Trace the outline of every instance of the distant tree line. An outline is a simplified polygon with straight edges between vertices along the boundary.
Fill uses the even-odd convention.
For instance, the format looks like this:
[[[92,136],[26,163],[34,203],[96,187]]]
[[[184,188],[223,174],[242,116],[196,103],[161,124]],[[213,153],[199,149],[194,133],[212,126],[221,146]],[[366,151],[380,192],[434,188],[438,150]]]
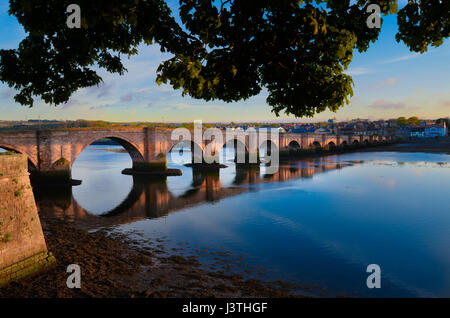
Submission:
[[[412,117],[407,118],[405,117],[399,117],[396,121],[397,125],[400,126],[404,126],[414,124],[419,125],[422,121],[423,123],[424,119],[419,119],[418,117],[414,116]],[[448,117],[446,118],[440,118],[435,121],[439,124],[446,122],[447,128],[450,122],[450,118]]]

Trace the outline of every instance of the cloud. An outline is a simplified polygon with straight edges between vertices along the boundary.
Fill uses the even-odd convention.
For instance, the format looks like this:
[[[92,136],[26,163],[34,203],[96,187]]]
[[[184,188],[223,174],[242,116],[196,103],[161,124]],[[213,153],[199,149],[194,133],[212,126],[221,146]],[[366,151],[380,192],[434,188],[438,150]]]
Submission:
[[[70,108],[74,106],[78,106],[81,105],[77,99],[72,99],[71,97],[68,102],[61,106],[61,109],[66,109]]]
[[[117,103],[117,101],[113,100],[108,100],[100,102],[99,102],[95,104],[87,105],[90,106],[89,110],[98,110],[108,108],[118,108],[123,107],[123,104]]]
[[[106,105],[92,106],[88,109],[92,111],[96,110],[99,110],[111,107],[114,107],[114,105],[110,104],[104,104]]]
[[[162,89],[155,84],[155,85],[148,86],[131,90],[125,95],[120,98],[120,102],[146,102],[151,99],[153,105],[158,103],[156,102],[161,102],[167,100],[171,95],[174,91],[170,88],[168,89],[166,88]]]
[[[199,109],[197,108],[208,110],[220,110],[224,109],[224,106],[218,105],[193,105],[182,103],[177,103],[179,104],[174,104],[168,108],[171,110],[180,110],[196,108]],[[152,106],[147,106],[150,107]]]
[[[353,96],[350,101],[351,104],[356,104],[361,103],[362,100],[361,99],[359,96]]]
[[[180,104],[175,104],[169,108],[173,109],[171,110],[179,110],[188,109],[192,107],[192,106],[187,104],[179,103]]]
[[[113,83],[101,83],[101,84],[94,86],[93,86],[86,88],[86,90],[87,94],[92,95],[96,95],[96,98],[100,98],[108,96],[111,94],[111,90],[113,87]]]
[[[161,107],[160,99],[154,99],[146,104],[144,108],[156,108]]]
[[[387,110],[396,109],[405,109],[406,107],[407,106],[403,103],[402,102],[396,103],[382,99],[381,99],[372,103],[369,107],[375,109]]]
[[[131,102],[133,98],[134,97],[130,94],[124,96],[122,96],[120,100],[122,102]]]
[[[412,53],[405,55],[401,56],[391,59],[380,62],[379,64],[389,64],[396,63],[409,60],[418,58],[434,52],[436,50],[430,50],[422,54],[420,53]]]
[[[444,101],[440,104],[445,108],[450,108],[450,100],[446,100],[448,101]]]
[[[377,89],[388,86],[396,85],[398,81],[398,79],[394,78],[390,78],[386,80],[378,83],[372,86],[371,85],[371,89]]]
[[[15,93],[16,92],[12,89],[7,89],[2,92],[1,97],[3,99],[8,99],[14,95]]]
[[[358,68],[351,68],[347,71],[346,72],[347,75],[353,76],[369,74],[373,73],[373,71],[367,68],[364,68],[360,67]]]
[[[420,54],[418,53],[414,54],[410,54],[406,55],[391,59],[380,62],[380,64],[390,64],[395,63],[412,59],[414,59],[420,56]]]
[[[216,105],[206,105],[202,106],[199,106],[206,109],[215,110],[221,110],[225,108],[224,106]]]

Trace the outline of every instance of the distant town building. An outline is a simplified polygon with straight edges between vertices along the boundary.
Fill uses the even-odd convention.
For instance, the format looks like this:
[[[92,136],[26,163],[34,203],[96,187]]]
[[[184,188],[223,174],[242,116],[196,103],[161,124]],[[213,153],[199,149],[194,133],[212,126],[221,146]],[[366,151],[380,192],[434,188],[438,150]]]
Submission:
[[[449,134],[448,133],[445,121],[444,123],[443,123],[439,125],[437,124],[426,126],[424,131],[425,137],[437,137],[446,136]]]
[[[435,124],[435,121],[431,120],[425,120],[421,122],[420,125],[423,126],[431,126]]]
[[[322,134],[330,134],[331,132],[331,130],[330,129],[326,127],[322,127],[322,128],[317,129],[313,132],[315,133]]]
[[[446,123],[444,122],[440,124],[432,123],[428,121],[426,122],[422,122],[420,126],[414,127],[411,128],[410,137],[426,138],[441,137],[449,135],[448,134],[448,127],[446,127]]]
[[[407,137],[411,136],[411,132],[412,128],[410,126],[406,125],[407,126],[399,126],[396,131],[395,134],[396,136]]]
[[[423,138],[424,136],[424,134],[425,128],[420,126],[418,127],[412,127],[410,132],[410,136],[412,137]]]
[[[354,128],[349,125],[346,126],[341,128],[340,128],[338,132],[341,135],[352,135],[356,132],[354,132]]]

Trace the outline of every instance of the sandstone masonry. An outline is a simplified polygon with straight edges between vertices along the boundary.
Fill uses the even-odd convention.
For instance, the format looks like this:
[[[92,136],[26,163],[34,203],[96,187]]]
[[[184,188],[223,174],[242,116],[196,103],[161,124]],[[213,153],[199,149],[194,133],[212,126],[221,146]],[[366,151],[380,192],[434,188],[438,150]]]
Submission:
[[[16,154],[10,155],[0,155],[0,286],[12,280],[18,279],[40,270],[54,263],[55,259],[47,249],[41,225],[37,211],[29,178],[27,158],[26,155]]]

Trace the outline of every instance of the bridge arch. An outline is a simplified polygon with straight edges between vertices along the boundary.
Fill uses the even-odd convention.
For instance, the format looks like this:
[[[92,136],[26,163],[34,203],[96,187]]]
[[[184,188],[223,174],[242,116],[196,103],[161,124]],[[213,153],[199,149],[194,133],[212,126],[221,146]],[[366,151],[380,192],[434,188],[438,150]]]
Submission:
[[[291,152],[295,152],[301,149],[301,147],[299,143],[295,140],[292,140],[288,145],[288,150]]]
[[[270,155],[273,150],[279,151],[278,146],[278,144],[272,140],[268,139],[261,142],[258,148],[259,148],[261,152],[261,148],[262,149],[266,150],[268,155]]]
[[[89,210],[89,208],[84,207],[82,203],[78,202],[75,196],[72,193],[72,202],[73,206],[77,209],[78,213],[76,214],[80,215],[96,217],[106,217],[117,216],[122,214],[132,209],[137,204],[143,193],[144,189],[139,187],[136,187],[134,181],[132,188],[125,198],[121,201],[113,208],[103,212],[99,213],[95,213]],[[130,214],[128,217],[132,217]]]
[[[102,139],[109,139],[115,142],[124,148],[130,156],[133,162],[144,162],[144,157],[138,146],[133,142],[122,136],[116,136],[108,134],[104,136],[96,136],[91,138],[75,151],[75,153],[72,157],[70,163],[71,167],[80,154],[89,146],[93,144],[93,143]]]
[[[249,152],[248,145],[247,147],[248,143],[247,139],[248,139],[247,137],[245,141],[244,141],[239,138],[235,137],[236,138],[232,138],[225,141],[220,149],[233,146],[236,149],[244,150],[247,154]]]
[[[224,149],[225,148],[234,148],[235,152],[240,151],[240,152],[248,154],[250,152],[249,151],[246,140],[245,142],[244,142],[238,138],[232,138],[234,139],[230,139],[226,140],[220,148],[220,150]]]
[[[201,146],[194,142],[195,141],[184,139],[180,139],[182,140],[176,141],[170,146],[168,150],[167,155],[173,157],[173,153],[174,154],[176,149],[180,149],[178,150],[180,157],[182,156],[184,152],[184,148],[188,148],[191,153],[191,162],[194,163],[195,161],[195,156],[198,155],[199,159],[204,157],[203,156],[203,150]]]
[[[311,144],[313,148],[321,148],[321,146],[320,142],[316,141],[315,141]]]
[[[247,162],[249,157],[248,138],[238,138],[236,135],[231,138],[227,139],[218,149],[219,155],[219,162],[226,164],[231,161],[237,162],[243,161]],[[233,155],[229,154],[228,149],[233,149]]]

